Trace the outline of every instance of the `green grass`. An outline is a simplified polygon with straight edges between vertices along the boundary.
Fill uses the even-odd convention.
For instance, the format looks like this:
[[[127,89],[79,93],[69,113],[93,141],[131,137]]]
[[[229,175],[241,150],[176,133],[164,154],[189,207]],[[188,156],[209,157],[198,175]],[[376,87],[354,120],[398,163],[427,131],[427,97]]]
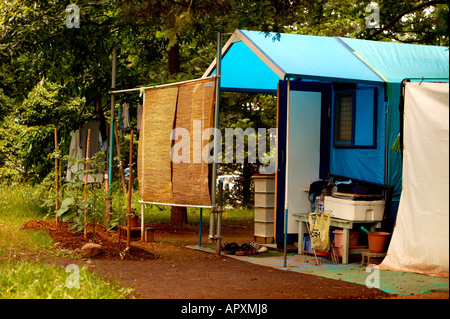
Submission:
[[[253,220],[253,209],[237,208],[235,209],[224,209],[223,216],[223,226],[232,226],[246,224],[246,223],[251,224]],[[145,207],[145,223],[159,223],[166,224],[170,223],[170,217],[171,211],[170,207],[164,206],[159,206],[147,204]],[[187,208],[188,220],[188,224],[193,225],[198,225],[200,221],[200,209],[196,208]],[[202,209],[202,225],[209,225],[210,213],[210,209]]]
[[[11,185],[0,185],[0,252],[7,250],[26,250],[35,254],[50,247],[53,242],[47,231],[22,231],[23,224],[31,220],[39,220],[44,218],[45,214],[44,210],[39,205],[40,201],[39,194],[32,186],[24,184],[15,184]]]
[[[88,270],[86,266],[78,268],[67,269],[61,266],[29,262],[10,262],[0,263],[0,299],[101,299],[120,299],[125,298],[131,293],[132,289],[120,287],[112,281],[106,282]]]
[[[4,184],[0,184],[0,216],[1,220],[6,220],[11,223],[17,224],[29,220],[37,218],[42,218],[45,214],[43,209],[40,206],[40,193],[30,185],[24,184],[14,184],[8,185]]]
[[[35,299],[56,298],[56,299],[85,298],[105,299],[112,298],[116,299],[127,297],[133,289],[123,288],[111,281],[105,281],[89,271],[86,266],[79,268],[79,288],[69,288],[65,281],[75,272],[67,272],[62,266],[45,264],[38,259],[40,255],[47,256],[51,254],[49,249],[54,243],[47,231],[33,231],[21,229],[24,223],[31,220],[42,220],[46,213],[40,206],[41,200],[39,191],[31,186],[26,184],[6,185],[0,184],[0,299],[17,298]]]

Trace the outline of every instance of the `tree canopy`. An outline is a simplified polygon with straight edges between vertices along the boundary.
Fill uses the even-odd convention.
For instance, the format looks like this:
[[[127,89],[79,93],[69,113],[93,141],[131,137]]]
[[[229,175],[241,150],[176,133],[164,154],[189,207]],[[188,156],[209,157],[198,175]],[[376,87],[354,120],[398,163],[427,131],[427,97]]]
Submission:
[[[118,51],[118,87],[127,87],[170,80],[170,75],[183,74],[187,77],[201,74],[214,55],[216,32],[230,33],[239,28],[265,31],[353,37],[441,45],[448,45],[448,1],[403,1],[383,0],[378,2],[380,23],[380,29],[388,25],[387,29],[383,31],[366,27],[365,18],[371,13],[365,11],[371,1],[332,0],[328,1],[268,0],[257,1],[209,0],[149,0],[145,1],[127,0],[73,1],[80,9],[80,28],[68,28],[66,22],[68,1],[42,1],[21,0],[17,1],[3,1],[0,5],[0,39],[1,87],[9,97],[24,99],[26,95],[43,77],[64,87],[68,94],[85,97],[90,104],[99,93],[106,95],[110,86],[111,58],[112,47],[116,47]]]
[[[37,129],[48,133],[48,125],[69,130],[90,116],[108,115],[111,74],[112,49],[116,47],[118,54],[116,88],[126,88],[163,83],[199,77],[215,57],[217,32],[223,32],[226,36],[238,28],[274,32],[280,32],[373,39],[379,41],[394,41],[448,46],[448,1],[381,0],[377,3],[379,10],[379,26],[375,28],[368,27],[365,20],[371,13],[367,6],[373,1],[328,0],[158,0],[42,1],[23,0],[9,1],[0,2],[0,123],[4,129],[0,141],[0,164],[15,162],[13,167],[21,167],[21,173],[41,167],[43,160],[27,161],[26,152],[15,150],[8,132],[29,132]],[[258,120],[245,110],[245,103],[232,109],[240,114],[228,119],[243,127]],[[69,4],[75,4],[79,9],[79,27],[69,27],[65,19],[72,13],[66,9]],[[238,97],[224,100],[232,104],[242,98]],[[23,156],[15,159],[14,155],[19,153]],[[11,146],[11,150],[5,150],[6,145]],[[250,102],[255,96],[248,96]]]

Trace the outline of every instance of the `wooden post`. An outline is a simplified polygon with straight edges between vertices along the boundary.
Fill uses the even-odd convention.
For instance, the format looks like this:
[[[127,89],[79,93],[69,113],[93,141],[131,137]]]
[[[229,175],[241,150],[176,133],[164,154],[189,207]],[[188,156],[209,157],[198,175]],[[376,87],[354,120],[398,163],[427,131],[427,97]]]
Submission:
[[[141,241],[144,241],[146,236],[145,235],[144,221],[145,209],[145,204],[143,203],[141,203]]]
[[[89,157],[90,139],[90,135],[91,131],[89,128],[88,130],[87,144],[86,157],[86,161],[85,170],[87,171],[89,168]],[[85,205],[84,212],[84,219],[85,223],[84,234],[84,238],[87,238],[87,205]],[[88,182],[88,174],[89,173],[85,172],[85,183],[84,188],[85,186],[84,198],[85,203],[87,200],[87,194],[86,190]]]
[[[55,186],[56,198],[55,211],[57,212],[59,208],[59,190],[58,173],[59,159],[58,148],[57,133],[57,129],[55,126],[54,130],[54,134],[55,152]],[[55,220],[57,225],[59,225],[59,219],[56,215],[55,217]]]
[[[105,199],[105,208],[106,206],[105,215],[105,220],[108,224],[110,222],[110,218],[109,201],[110,200],[109,195],[109,179],[108,172],[106,172],[104,173],[104,177],[105,185],[104,183]]]
[[[131,212],[132,190],[133,168],[133,145],[134,133],[132,129],[131,131],[130,143],[129,160],[129,169],[130,167],[129,176],[128,197],[127,219],[127,248],[131,247],[130,246],[131,230],[131,216],[132,212]]]

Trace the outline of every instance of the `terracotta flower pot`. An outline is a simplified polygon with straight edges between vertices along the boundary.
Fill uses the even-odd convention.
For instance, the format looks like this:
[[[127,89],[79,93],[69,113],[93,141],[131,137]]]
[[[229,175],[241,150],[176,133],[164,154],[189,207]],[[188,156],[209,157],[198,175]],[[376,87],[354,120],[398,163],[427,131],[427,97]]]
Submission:
[[[387,240],[390,233],[384,232],[371,232],[368,236],[368,242],[369,250],[373,253],[382,253],[385,251],[386,247]]]
[[[333,232],[334,236],[335,246],[338,247],[342,246],[343,244],[343,230],[334,230]],[[358,234],[360,234],[356,231],[350,230],[349,235],[349,246],[357,246],[358,244]]]

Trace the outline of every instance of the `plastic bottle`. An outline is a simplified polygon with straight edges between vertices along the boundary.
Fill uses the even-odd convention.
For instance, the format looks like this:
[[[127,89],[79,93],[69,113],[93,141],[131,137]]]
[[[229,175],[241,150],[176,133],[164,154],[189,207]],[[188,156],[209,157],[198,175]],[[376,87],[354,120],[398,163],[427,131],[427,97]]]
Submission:
[[[323,191],[319,197],[318,204],[319,209],[319,213],[322,214],[324,211],[324,201],[325,191]]]
[[[316,197],[315,200],[314,212],[319,213],[320,213],[320,210],[319,197]]]

